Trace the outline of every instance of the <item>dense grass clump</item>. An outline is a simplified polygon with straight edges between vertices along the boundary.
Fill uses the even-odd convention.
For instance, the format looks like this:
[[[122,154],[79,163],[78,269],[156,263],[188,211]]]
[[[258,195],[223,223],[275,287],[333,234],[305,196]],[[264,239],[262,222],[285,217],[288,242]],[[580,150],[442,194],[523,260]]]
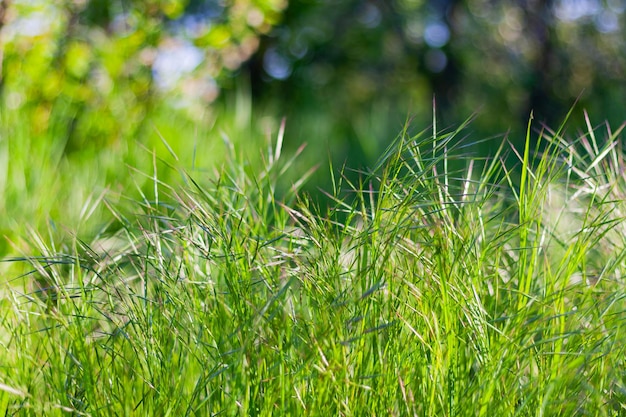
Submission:
[[[184,181],[163,183],[156,172],[150,173],[152,193],[127,208],[108,203],[120,231],[86,242],[76,238],[62,251],[33,236],[31,256],[22,258],[33,272],[4,284],[0,324],[0,413],[11,415],[333,415],[482,415],[619,415],[626,412],[626,300],[624,296],[626,182],[619,129],[600,142],[592,129],[569,144],[560,132],[542,131],[535,147],[531,147],[530,126],[525,150],[519,152],[518,171],[504,163],[505,143],[491,158],[470,159],[457,131],[399,135],[374,170],[362,174],[359,184],[337,176],[330,209],[323,212],[298,192],[302,180],[278,196],[277,182],[293,162],[281,156],[282,133],[260,169],[250,168],[232,151],[223,169],[211,175],[183,174]]]

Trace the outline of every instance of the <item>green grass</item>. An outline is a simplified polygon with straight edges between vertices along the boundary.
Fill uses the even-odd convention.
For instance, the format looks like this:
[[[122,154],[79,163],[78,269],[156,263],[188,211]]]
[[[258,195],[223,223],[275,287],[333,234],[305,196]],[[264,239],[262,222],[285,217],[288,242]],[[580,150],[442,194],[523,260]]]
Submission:
[[[71,233],[58,237],[41,224],[21,239],[21,254],[5,264],[0,315],[0,414],[15,415],[381,415],[454,416],[621,415],[626,412],[626,302],[623,273],[626,262],[624,154],[620,144],[621,127],[599,139],[589,123],[589,131],[568,143],[563,132],[544,129],[533,147],[530,128],[517,168],[505,164],[506,143],[489,158],[471,158],[459,131],[400,134],[371,172],[363,172],[356,184],[334,170],[330,209],[322,211],[298,190],[303,182],[294,181],[292,190],[279,185],[295,159],[281,155],[282,133],[263,153],[262,164],[249,163],[235,141],[218,169],[208,172],[191,171],[186,162],[165,151],[136,174],[146,180],[131,190],[110,191],[92,202],[99,223],[117,225],[87,239]]]
[[[124,199],[138,199],[141,195],[140,191],[152,198],[151,178],[155,161],[154,155],[169,155],[169,148],[175,152],[180,164],[201,176],[224,163],[224,155],[233,142],[245,139],[247,146],[240,146],[253,162],[258,155],[264,132],[251,121],[251,105],[245,98],[213,110],[206,123],[194,125],[184,116],[168,108],[156,108],[146,124],[145,136],[140,138],[128,137],[132,132],[121,132],[118,140],[111,143],[96,142],[84,144],[79,148],[73,146],[69,153],[66,134],[68,117],[63,115],[52,117],[48,131],[39,131],[25,115],[9,111],[0,113],[0,219],[0,257],[13,256],[29,249],[23,240],[34,232],[44,233],[57,243],[71,233],[89,239],[108,229],[111,217],[102,201],[106,197],[109,202],[117,205],[115,194]],[[167,168],[167,163],[155,158],[161,181],[177,181],[181,175]]]

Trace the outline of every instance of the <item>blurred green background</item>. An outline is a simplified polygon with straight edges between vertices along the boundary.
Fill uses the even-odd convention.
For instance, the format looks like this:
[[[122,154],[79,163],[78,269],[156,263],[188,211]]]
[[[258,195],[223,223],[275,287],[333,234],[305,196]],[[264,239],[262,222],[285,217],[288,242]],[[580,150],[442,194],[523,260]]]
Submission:
[[[626,65],[625,0],[166,0],[5,0],[0,3],[0,109],[0,190],[4,197],[0,207],[5,216],[0,231],[16,230],[24,217],[36,225],[60,217],[73,227],[81,224],[90,193],[135,183],[148,194],[145,177],[133,176],[131,166],[148,173],[152,168],[150,150],[166,151],[162,136],[188,169],[203,170],[221,161],[231,141],[241,142],[251,161],[263,154],[265,137],[275,138],[282,116],[288,120],[284,146],[292,152],[305,142],[308,146],[285,186],[314,165],[322,166],[308,184],[308,191],[329,187],[328,163],[358,169],[372,165],[410,118],[414,129],[426,129],[431,123],[434,96],[439,128],[454,127],[476,113],[468,132],[474,142],[493,137],[499,142],[505,134],[513,144],[522,141],[531,109],[538,128],[542,123],[557,128],[575,102],[574,117],[568,122],[573,135],[584,122],[582,111],[587,108],[594,124],[620,125],[626,114]],[[485,142],[481,151],[489,153],[490,142]]]
[[[216,110],[237,95],[251,99],[253,123],[287,116],[290,145],[306,142],[341,162],[347,157],[358,165],[372,162],[409,116],[416,119],[416,126],[427,126],[431,119],[432,97],[436,97],[440,126],[453,126],[478,111],[473,129],[479,137],[523,131],[532,109],[537,121],[558,125],[575,101],[600,120],[622,121],[626,107],[626,36],[624,28],[625,0],[301,0],[3,0],[0,13],[2,40],[2,109],[26,114],[36,136],[45,133],[58,121],[65,127],[54,135],[65,142],[67,153],[92,147],[113,146],[127,140],[143,140],[154,133],[150,123],[176,115],[189,122],[193,132],[215,124]],[[182,133],[178,119],[168,141],[191,140]]]

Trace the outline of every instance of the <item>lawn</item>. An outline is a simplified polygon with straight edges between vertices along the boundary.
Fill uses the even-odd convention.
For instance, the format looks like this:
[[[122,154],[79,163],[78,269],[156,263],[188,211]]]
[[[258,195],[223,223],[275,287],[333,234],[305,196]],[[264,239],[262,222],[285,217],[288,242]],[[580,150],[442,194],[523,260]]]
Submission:
[[[344,176],[349,168],[330,167],[333,189],[323,190],[329,202],[320,209],[317,198],[299,191],[312,171],[297,166],[298,153],[283,151],[284,125],[276,126],[270,139],[237,128],[228,117],[221,127],[203,133],[207,141],[178,141],[170,130],[144,148],[135,143],[66,156],[57,141],[34,140],[20,123],[5,118],[0,146],[3,244],[0,322],[0,415],[148,415],[483,416],[614,416],[626,414],[626,305],[624,271],[626,264],[626,186],[621,128],[593,127],[585,113],[588,131],[578,134],[529,123],[525,149],[513,149],[506,140],[488,156],[473,156],[472,147],[480,138],[465,137],[472,124],[462,123],[457,130],[428,129],[414,134],[407,125],[370,170]]]

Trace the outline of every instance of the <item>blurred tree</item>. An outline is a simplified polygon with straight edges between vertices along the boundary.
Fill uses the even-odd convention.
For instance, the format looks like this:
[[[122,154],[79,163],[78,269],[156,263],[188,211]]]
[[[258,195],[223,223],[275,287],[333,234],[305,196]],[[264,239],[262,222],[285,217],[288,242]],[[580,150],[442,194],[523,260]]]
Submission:
[[[607,119],[621,118],[626,111],[626,37],[624,31],[625,0],[298,0],[257,0],[16,0],[0,2],[0,25],[2,60],[2,101],[7,108],[28,112],[37,132],[59,125],[68,150],[140,136],[155,105],[184,110],[192,119],[200,120],[220,91],[249,81],[255,99],[272,105],[280,116],[284,114],[308,136],[342,138],[330,152],[351,155],[358,161],[369,162],[378,155],[385,141],[399,130],[407,113],[415,114],[422,126],[430,119],[432,95],[436,95],[441,125],[452,125],[480,109],[484,115],[472,126],[483,135],[522,130],[532,109],[537,120],[557,125],[578,96],[582,106]]]
[[[228,2],[192,0],[17,0],[0,4],[0,18],[2,65],[2,103],[7,109],[29,113],[35,134],[47,132],[52,127],[57,130],[55,137],[66,141],[68,151],[85,147],[120,143],[121,139],[140,137],[155,104],[186,108],[197,113],[217,96],[218,86],[226,74],[236,70],[257,48],[259,35],[267,32],[279,22],[287,0],[233,0]],[[208,14],[202,18],[196,13],[198,9]],[[181,81],[182,72],[191,75]]]
[[[344,136],[357,137],[369,129],[355,126],[363,113],[373,118],[383,102],[393,109],[378,116],[392,121],[388,128],[398,131],[398,120],[388,116],[412,111],[426,123],[430,114],[430,99],[434,94],[445,125],[457,123],[479,109],[484,114],[473,126],[483,134],[490,135],[510,129],[522,132],[532,109],[536,120],[552,125],[559,124],[579,96],[580,106],[609,119],[623,118],[626,111],[626,38],[624,26],[625,0],[309,0],[290,3],[282,23],[261,39],[259,51],[248,64],[255,96],[279,98],[287,104],[286,110],[307,108],[314,112],[324,112]]]

